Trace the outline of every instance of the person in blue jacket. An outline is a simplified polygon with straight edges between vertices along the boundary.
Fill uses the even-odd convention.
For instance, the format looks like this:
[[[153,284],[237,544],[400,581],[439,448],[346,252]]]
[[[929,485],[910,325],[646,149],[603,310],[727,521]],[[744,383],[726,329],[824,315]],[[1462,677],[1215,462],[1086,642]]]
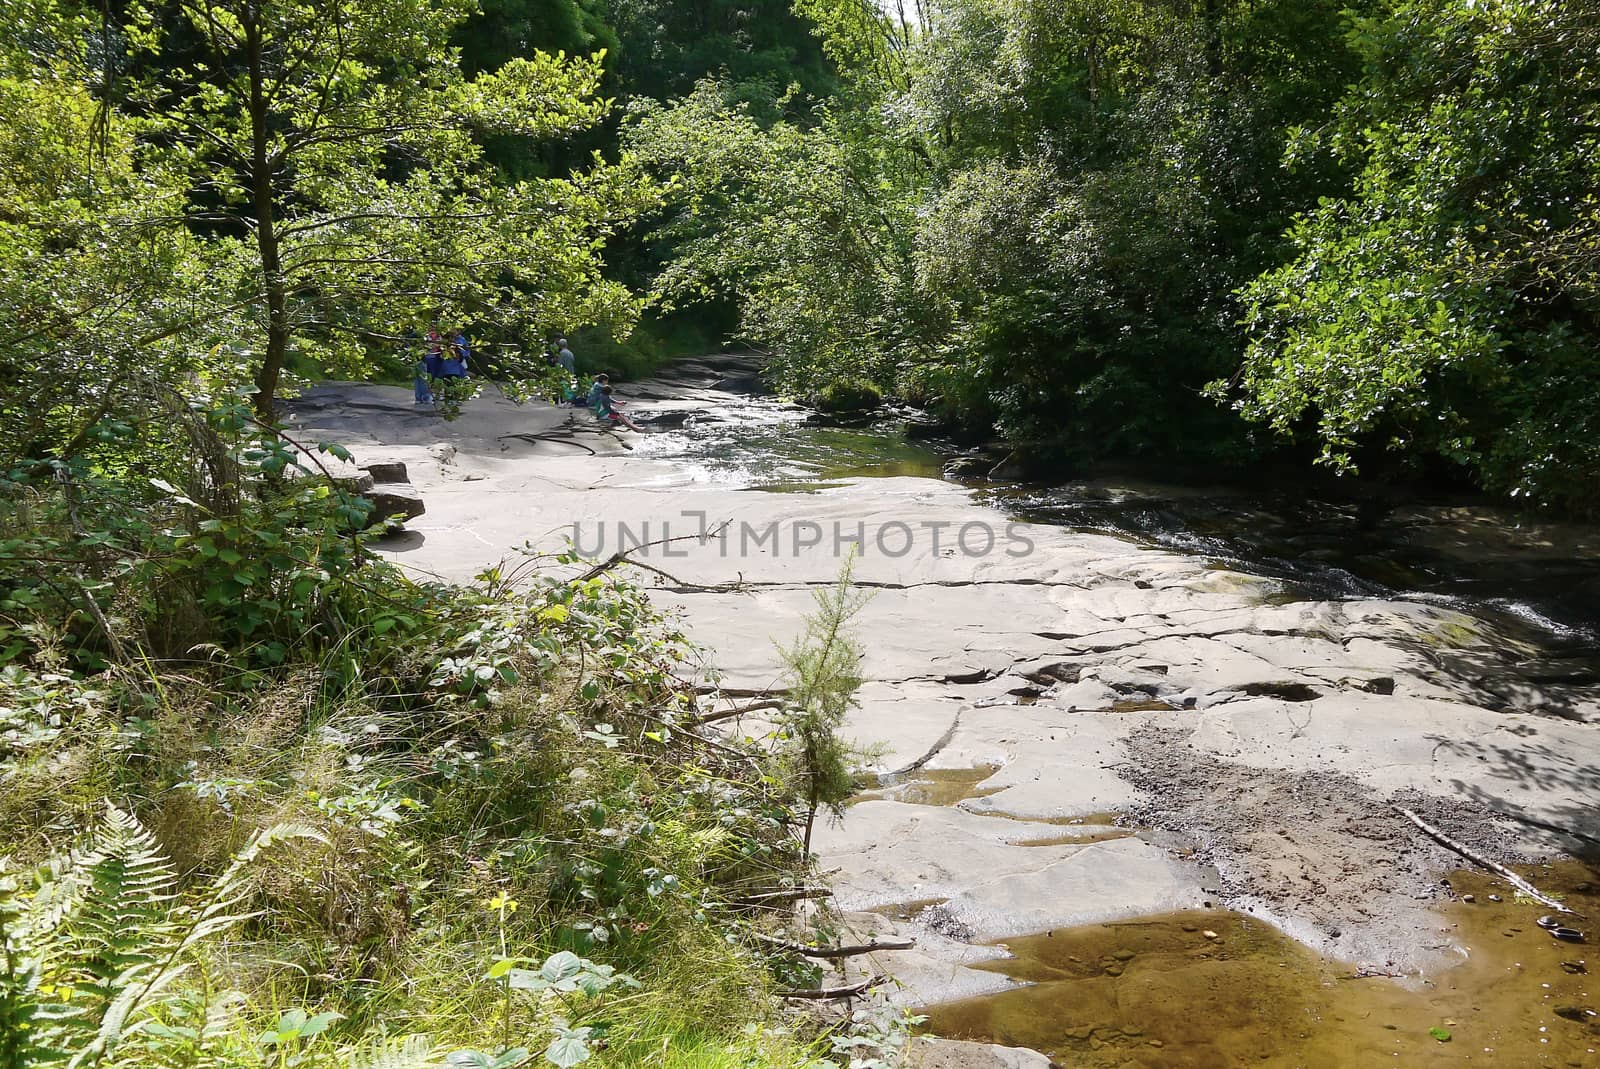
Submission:
[[[464,331],[457,330],[443,355],[440,371],[440,377],[448,378],[457,377],[466,377],[470,350]],[[445,331],[445,337],[451,337],[451,332]]]

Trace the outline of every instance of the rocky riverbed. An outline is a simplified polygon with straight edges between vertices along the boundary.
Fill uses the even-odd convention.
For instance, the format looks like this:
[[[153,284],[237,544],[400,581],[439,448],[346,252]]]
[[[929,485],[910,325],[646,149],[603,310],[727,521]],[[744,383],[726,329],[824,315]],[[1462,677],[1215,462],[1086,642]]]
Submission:
[[[602,434],[587,413],[480,397],[453,423],[413,410],[407,389],[328,384],[293,403],[293,419],[304,434],[343,441],[361,460],[401,460],[427,508],[382,550],[416,571],[463,580],[528,548],[552,553],[571,537],[592,556],[633,549],[656,598],[709,651],[707,704],[719,709],[782,686],[776,645],[797,636],[814,595],[853,550],[857,583],[873,594],[859,617],[867,681],[848,729],[875,757],[883,782],[816,837],[839,907],[858,931],[917,939],[917,946],[849,966],[894,976],[893,998],[911,1008],[1044,988],[1041,960],[1060,974],[1064,960],[1010,952],[1003,943],[1058,932],[1065,940],[1148,920],[1172,934],[1107,950],[1095,975],[1119,992],[1177,950],[1213,962],[1253,924],[1304,949],[1299,976],[1336,975],[1398,991],[1440,990],[1494,938],[1528,946],[1515,968],[1560,951],[1534,921],[1542,910],[1472,876],[1476,902],[1496,892],[1502,935],[1461,917],[1462,858],[1419,832],[1398,806],[1492,860],[1535,865],[1600,843],[1600,689],[1499,613],[1362,584],[1335,596],[1291,574],[1174,545],[1062,525],[1000,493],[938,479],[938,458],[910,446],[853,453],[848,432],[808,429],[801,411],[752,395],[750,366],[734,359],[691,360],[628,390],[646,435]],[[1586,966],[1573,946],[1513,1018],[1504,1006],[1454,1026],[1454,1046],[1430,1038],[1424,1063],[1514,1065],[1600,1065]],[[1129,1020],[1136,998],[1075,997],[1103,1020],[1051,1052],[1089,1066],[1243,1065],[1197,1036],[1205,1027]],[[1472,553],[1471,538],[1536,575],[1552,539],[1524,544],[1452,512],[1422,526],[1456,553]],[[1006,1037],[982,1012],[934,1019],[982,1040]],[[1300,1059],[1267,1032],[1259,1064],[1370,1064]],[[1581,869],[1561,869],[1559,888],[1580,897],[1591,893]],[[1208,985],[1260,985],[1251,973],[1207,970]],[[1001,1058],[978,1046],[944,1049],[938,1058]],[[1396,1027],[1423,1036],[1433,1021],[1403,1020]],[[1358,1020],[1327,1034],[1365,1035]],[[756,720],[728,729],[761,734]]]

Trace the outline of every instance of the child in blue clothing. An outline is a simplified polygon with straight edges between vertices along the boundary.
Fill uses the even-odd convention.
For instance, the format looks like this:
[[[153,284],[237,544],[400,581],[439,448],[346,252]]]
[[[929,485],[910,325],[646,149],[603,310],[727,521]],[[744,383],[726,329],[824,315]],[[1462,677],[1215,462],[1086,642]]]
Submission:
[[[614,425],[619,423],[629,429],[637,432],[641,429],[626,415],[617,409],[623,402],[615,401],[612,396],[612,389],[608,384],[600,387],[600,402],[597,414],[609,423]]]
[[[610,385],[608,375],[604,373],[597,375],[589,391],[585,405],[595,411],[597,415],[603,414],[602,396],[602,389]]]

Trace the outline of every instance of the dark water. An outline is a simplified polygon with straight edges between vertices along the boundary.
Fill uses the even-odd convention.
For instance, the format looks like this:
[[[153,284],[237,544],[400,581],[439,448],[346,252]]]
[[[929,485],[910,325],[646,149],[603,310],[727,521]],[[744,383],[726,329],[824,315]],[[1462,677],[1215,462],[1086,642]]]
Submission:
[[[1224,566],[1285,581],[1291,591],[1304,598],[1412,598],[1447,601],[1518,630],[1530,630],[1566,645],[1592,647],[1600,630],[1600,529],[1535,521],[1482,503],[1315,497],[1273,488],[1189,487],[1100,479],[1044,488],[994,487],[987,496],[1010,511],[1036,522],[1132,537],[1153,545],[1203,556]]]

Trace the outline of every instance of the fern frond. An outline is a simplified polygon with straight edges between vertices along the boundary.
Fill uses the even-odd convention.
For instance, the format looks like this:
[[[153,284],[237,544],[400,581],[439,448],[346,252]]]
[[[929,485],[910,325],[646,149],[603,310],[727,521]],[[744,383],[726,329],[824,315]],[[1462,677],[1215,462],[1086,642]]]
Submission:
[[[72,950],[87,986],[103,990],[109,1002],[130,970],[154,965],[166,956],[178,933],[170,917],[176,874],[152,836],[133,816],[110,806],[95,834],[95,859],[80,870],[87,883],[70,927]]]
[[[190,928],[180,941],[179,949],[185,950],[224,930],[255,916],[258,912],[239,912],[236,908],[249,894],[250,888],[245,878],[247,870],[265,850],[278,843],[295,839],[306,839],[326,843],[326,837],[307,824],[279,823],[257,832],[233,857],[229,866],[213,885],[205,903],[198,911]]]
[[[351,1051],[348,1056],[348,1069],[434,1069],[440,1062],[427,1035],[412,1035],[397,1041],[388,1041],[372,1047]]]
[[[0,1055],[7,1067],[64,1063],[71,1069],[132,1056],[136,1064],[147,1043],[158,1042],[160,1006],[173,1004],[168,991],[189,972],[195,947],[255,914],[237,908],[249,892],[245,871],[271,844],[291,838],[323,839],[313,828],[281,824],[255,834],[197,905],[176,901],[176,874],[151,835],[132,815],[111,806],[94,830],[23,879],[0,863]],[[223,1043],[234,1001],[225,997],[206,1007],[203,1043]]]

